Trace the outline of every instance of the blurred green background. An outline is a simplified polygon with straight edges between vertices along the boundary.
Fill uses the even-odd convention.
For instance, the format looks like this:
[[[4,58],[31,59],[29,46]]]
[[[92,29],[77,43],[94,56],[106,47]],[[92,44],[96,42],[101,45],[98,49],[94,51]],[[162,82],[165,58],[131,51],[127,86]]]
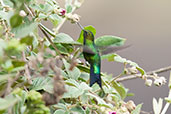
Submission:
[[[97,34],[96,32],[96,37],[103,35],[113,35],[125,38],[127,39],[126,44],[131,44],[133,45],[129,48],[117,53],[121,56],[136,62],[143,68],[147,71],[153,70],[171,65],[171,4],[171,0],[85,0],[85,1],[81,8],[74,12],[82,16],[80,22],[83,26],[92,25],[96,28]],[[140,79],[125,81],[124,85],[129,88],[131,92],[135,93],[135,96],[127,98],[126,101],[131,99],[135,101],[136,104],[143,103],[143,110],[148,112],[152,111],[152,97],[158,98],[162,97],[163,98],[167,96],[169,90],[167,84],[161,87],[154,86],[150,87],[145,86],[144,81]],[[102,61],[102,71],[105,72],[110,73],[114,76],[118,75],[121,71],[124,65],[117,63],[110,63],[106,61]],[[60,31],[60,32],[64,32],[76,39],[78,38],[80,33],[80,29],[77,25],[66,22]],[[164,76],[168,79],[169,76],[169,72],[166,72],[159,75]],[[62,5],[60,6],[64,7],[64,0],[56,0]],[[167,113],[167,114],[171,114],[171,107]]]

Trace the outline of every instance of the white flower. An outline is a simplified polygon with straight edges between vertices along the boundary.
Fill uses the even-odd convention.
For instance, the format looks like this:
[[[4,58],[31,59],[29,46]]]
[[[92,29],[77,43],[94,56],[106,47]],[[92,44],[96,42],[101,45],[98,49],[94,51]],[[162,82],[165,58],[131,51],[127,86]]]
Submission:
[[[129,68],[128,67],[128,71],[132,74],[134,74],[138,73],[138,71],[134,65],[133,67]]]
[[[147,79],[145,82],[145,85],[150,86],[152,85],[152,80],[151,79]]]
[[[166,78],[164,77],[160,77],[156,79],[155,79],[154,83],[156,86],[160,86],[165,84],[166,82]]]
[[[20,10],[19,14],[21,17],[25,17],[27,15],[25,11],[24,10]]]

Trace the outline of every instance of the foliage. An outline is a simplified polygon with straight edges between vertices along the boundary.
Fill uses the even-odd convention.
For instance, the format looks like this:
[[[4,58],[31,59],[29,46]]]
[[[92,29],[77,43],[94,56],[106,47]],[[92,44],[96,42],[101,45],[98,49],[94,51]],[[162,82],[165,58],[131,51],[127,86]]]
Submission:
[[[111,62],[119,62],[124,64],[123,71],[119,77],[114,77],[110,75],[102,73],[103,90],[96,84],[89,88],[89,73],[90,69],[88,65],[80,61],[82,57],[83,31],[81,31],[80,36],[77,41],[67,34],[58,32],[63,23],[67,20],[74,23],[79,21],[79,17],[77,14],[73,14],[74,10],[78,9],[82,4],[84,0],[65,0],[65,9],[61,8],[55,0],[44,0],[42,3],[37,0],[1,0],[0,3],[0,97],[0,113],[5,114],[9,113],[16,114],[57,114],[66,113],[64,114],[75,113],[87,114],[96,113],[106,113],[115,112],[118,114],[139,114],[143,104],[135,105],[132,101],[124,102],[125,98],[130,95],[127,88],[125,88],[123,84],[117,81],[118,78],[123,75],[136,75],[149,82],[146,72],[136,63],[126,59],[113,52],[109,54],[100,55],[102,59],[106,59]],[[100,52],[104,51],[104,47],[112,47],[123,46],[126,40],[122,38],[110,35],[106,35],[95,39],[95,43],[99,49]],[[86,30],[90,30],[95,36],[96,30],[92,25],[85,27]],[[53,25],[51,29],[48,28],[41,23],[47,21]],[[151,77],[159,80],[156,82],[161,82],[156,75]],[[39,33],[39,29],[43,33],[44,37]],[[156,101],[154,99],[154,105],[157,105]]]

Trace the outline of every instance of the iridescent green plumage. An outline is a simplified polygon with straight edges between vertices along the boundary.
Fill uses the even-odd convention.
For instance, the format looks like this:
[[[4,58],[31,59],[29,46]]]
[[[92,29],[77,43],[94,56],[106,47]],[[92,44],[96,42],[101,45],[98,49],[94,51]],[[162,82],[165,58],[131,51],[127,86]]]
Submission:
[[[94,36],[92,32],[88,30],[84,30],[83,28],[84,41],[83,54],[86,61],[88,61],[88,62],[90,65],[90,86],[91,86],[95,83],[96,83],[101,87],[102,87],[101,80],[100,72],[101,70],[100,71],[101,67],[101,60],[98,49],[95,44],[94,41]]]

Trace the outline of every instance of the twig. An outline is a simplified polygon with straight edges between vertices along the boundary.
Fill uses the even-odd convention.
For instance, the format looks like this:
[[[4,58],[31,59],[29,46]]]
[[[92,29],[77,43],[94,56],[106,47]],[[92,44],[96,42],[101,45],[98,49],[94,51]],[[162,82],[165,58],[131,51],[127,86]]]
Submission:
[[[25,67],[25,75],[27,79],[29,84],[33,84],[32,83],[31,77],[28,64],[26,64]],[[26,55],[25,57],[25,52],[23,50],[22,55],[23,61],[27,62]]]
[[[41,26],[38,25],[39,28],[43,33],[46,37],[49,42],[50,42],[52,46],[62,59],[62,57],[63,57],[60,52],[56,47],[52,40],[51,39],[47,34],[41,27]]]
[[[26,4],[24,2],[24,5],[31,16],[32,17],[34,17],[34,14]]]
[[[147,72],[146,74],[151,75],[154,73],[158,73],[157,74],[169,71],[170,69],[171,71],[171,66],[169,66],[167,67],[161,68],[156,70]],[[138,75],[131,75],[121,78],[120,78],[115,81],[120,82],[127,80],[135,79],[141,77],[141,74],[136,74]]]
[[[109,83],[109,84],[118,79],[125,74],[125,71],[127,63],[124,63],[124,71],[117,76],[112,79]]]
[[[40,24],[38,26],[39,28],[43,33],[46,37],[49,42],[50,42],[52,46],[55,50],[56,51],[56,53],[57,51],[61,58],[62,55],[61,55],[59,50],[57,49],[55,45],[51,39],[47,34],[42,26],[44,25]],[[26,8],[31,16],[32,17],[34,17],[34,14],[26,4],[24,4]]]
[[[16,80],[20,77],[20,72],[18,72],[13,80],[10,76],[8,79],[8,82],[7,87],[5,92],[5,96],[9,94],[11,91],[11,87]]]
[[[167,102],[162,111],[161,114],[165,114],[166,113],[168,108],[169,108],[170,104],[171,103]],[[171,90],[170,88],[168,98],[171,98]],[[170,79],[171,77],[171,71],[170,73]],[[170,83],[169,81],[169,85],[170,87]],[[171,79],[170,80],[171,82]]]
[[[62,19],[61,23],[59,23],[59,24],[55,30],[55,33],[58,33],[59,29],[60,29],[67,19],[66,17]],[[70,13],[73,13],[76,9],[76,7],[74,5],[72,12]]]
[[[109,83],[109,84],[118,79],[122,76],[124,75],[124,71],[117,76],[112,79]]]

